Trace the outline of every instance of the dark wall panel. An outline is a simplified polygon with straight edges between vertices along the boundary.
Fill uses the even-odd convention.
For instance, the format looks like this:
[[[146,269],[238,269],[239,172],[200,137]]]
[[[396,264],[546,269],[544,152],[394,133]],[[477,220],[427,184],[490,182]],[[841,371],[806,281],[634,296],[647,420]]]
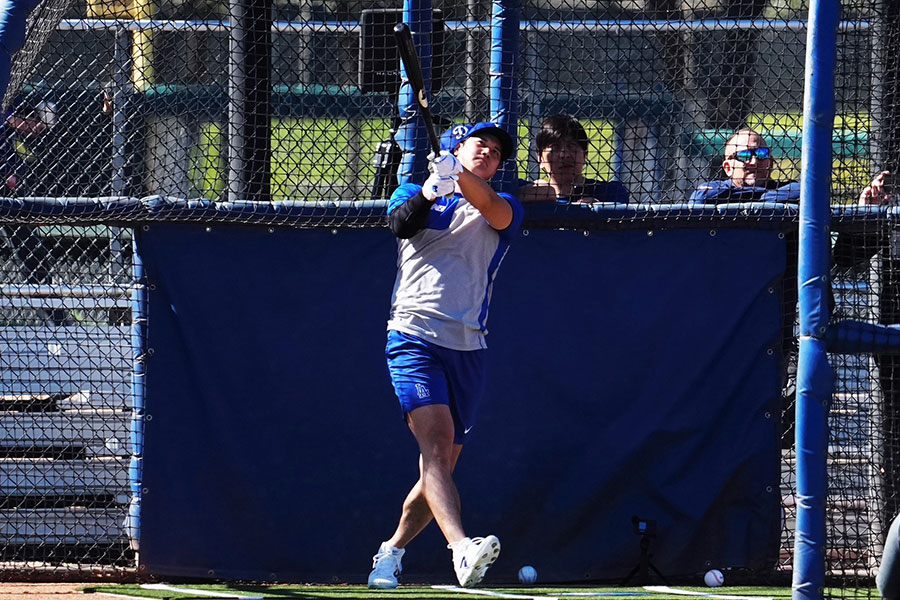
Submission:
[[[632,515],[657,521],[659,531],[652,543],[655,564],[668,575],[705,571],[708,565],[761,567],[776,558],[779,531],[778,410],[780,383],[780,279],[785,263],[784,243],[776,232],[729,230],[634,231],[591,233],[541,230],[519,237],[499,273],[491,313],[489,394],[473,439],[463,453],[457,475],[470,535],[498,534],[504,550],[487,580],[511,582],[521,564],[534,564],[545,582],[623,577],[638,561],[639,539],[632,531]],[[387,230],[308,230],[154,224],[139,234],[138,244],[150,286],[147,410],[140,563],[151,574],[234,578],[363,582],[378,544],[392,533],[402,500],[417,476],[415,445],[399,413],[383,361],[385,326],[396,260],[395,243]],[[404,560],[406,581],[453,582],[449,553],[435,525],[411,545]]]

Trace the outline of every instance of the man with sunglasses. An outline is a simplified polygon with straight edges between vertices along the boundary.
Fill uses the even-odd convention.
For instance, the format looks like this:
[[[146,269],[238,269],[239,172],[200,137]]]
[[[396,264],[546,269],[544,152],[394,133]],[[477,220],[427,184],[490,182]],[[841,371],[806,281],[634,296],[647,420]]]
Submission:
[[[743,128],[734,133],[726,143],[722,167],[728,179],[705,182],[689,197],[691,202],[712,203],[757,201],[794,202],[799,201],[799,184],[795,182],[782,183],[771,180],[772,166],[773,162],[771,150],[763,137],[757,132],[749,128]]]

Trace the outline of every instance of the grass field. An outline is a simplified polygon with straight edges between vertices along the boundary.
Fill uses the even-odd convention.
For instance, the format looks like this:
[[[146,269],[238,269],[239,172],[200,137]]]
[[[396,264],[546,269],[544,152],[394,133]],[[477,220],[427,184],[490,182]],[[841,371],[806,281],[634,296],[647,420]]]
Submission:
[[[353,600],[374,598],[388,600],[453,600],[486,598],[533,599],[626,598],[630,600],[683,600],[688,597],[716,600],[761,600],[766,597],[775,600],[787,600],[791,598],[791,589],[787,587],[723,587],[719,588],[695,587],[662,588],[658,587],[591,587],[583,586],[555,587],[531,586],[463,589],[449,586],[401,586],[395,590],[370,590],[360,585],[263,585],[156,584],[164,587],[153,589],[138,585],[101,585],[84,587],[83,592],[112,594],[117,596],[174,600],[209,598],[334,599]],[[877,591],[869,588],[835,589],[833,595],[849,600],[878,597]],[[825,597],[831,595],[826,588]]]
[[[335,199],[335,190],[343,190],[354,198],[365,191],[374,177],[373,155],[377,144],[389,136],[389,122],[384,119],[353,120],[340,118],[322,119],[285,118],[273,120],[272,143],[272,186],[273,200],[316,198]],[[222,123],[201,123],[199,140],[192,149],[190,170],[191,196],[214,200],[220,197],[225,187],[226,165],[222,152],[223,136]],[[779,181],[798,180],[800,172],[799,152],[794,148],[790,156],[780,156],[778,135],[798,136],[802,125],[802,116],[798,114],[770,114],[748,116],[748,125],[768,134],[776,151],[773,178]],[[586,177],[607,180],[614,178],[616,135],[614,124],[604,120],[583,120],[589,139],[589,156],[585,171]],[[854,196],[870,179],[868,158],[835,156],[833,177],[837,194]],[[867,116],[845,116],[835,118],[835,129],[843,131],[868,131]],[[527,179],[529,145],[521,142],[517,154],[520,178]],[[523,124],[518,131],[520,141],[529,139],[528,127]]]
[[[389,136],[389,121],[382,119],[356,121],[345,119],[291,119],[273,120],[272,142],[272,187],[274,200],[306,197],[312,188],[322,193],[329,185],[343,185],[353,178],[367,182],[374,179],[373,155],[377,144]],[[222,153],[223,131],[221,123],[208,122],[201,124],[198,144],[192,149],[190,175],[192,194],[209,199],[217,199],[223,192],[225,185],[225,163]],[[607,180],[613,177],[613,156],[615,149],[615,131],[612,123],[605,121],[589,121],[584,124],[591,141],[591,160],[584,171],[587,177]],[[517,160],[521,167],[520,177],[526,178],[525,167],[528,163],[528,147],[520,143]],[[519,140],[527,140],[529,136],[527,127],[523,125],[519,131]]]

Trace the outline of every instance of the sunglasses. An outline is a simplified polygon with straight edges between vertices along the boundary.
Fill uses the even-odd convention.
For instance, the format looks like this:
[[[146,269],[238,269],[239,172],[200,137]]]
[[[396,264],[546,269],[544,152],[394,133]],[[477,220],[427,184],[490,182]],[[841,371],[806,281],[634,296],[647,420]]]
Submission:
[[[750,149],[747,149],[736,151],[727,158],[732,159],[736,159],[741,162],[749,162],[754,156],[759,160],[767,160],[771,158],[771,150],[768,148],[754,148]]]

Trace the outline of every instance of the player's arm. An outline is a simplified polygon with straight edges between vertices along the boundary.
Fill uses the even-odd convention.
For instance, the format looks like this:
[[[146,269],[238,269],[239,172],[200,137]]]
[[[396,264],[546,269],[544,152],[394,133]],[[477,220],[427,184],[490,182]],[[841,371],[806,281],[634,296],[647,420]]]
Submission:
[[[393,234],[400,239],[408,239],[412,237],[426,226],[429,213],[434,201],[430,201],[419,191],[391,211],[388,216],[388,225]]]
[[[436,199],[443,196],[451,196],[455,192],[457,175],[443,177],[433,172],[421,187],[410,184],[403,185],[396,190],[392,196],[388,217],[388,225],[395,236],[401,239],[409,239],[427,226],[429,214]]]
[[[514,214],[512,208],[508,202],[497,194],[488,184],[485,180],[471,173],[467,170],[463,170],[459,175],[457,184],[462,194],[470,204],[480,211],[485,220],[496,230],[504,230],[512,223]]]

